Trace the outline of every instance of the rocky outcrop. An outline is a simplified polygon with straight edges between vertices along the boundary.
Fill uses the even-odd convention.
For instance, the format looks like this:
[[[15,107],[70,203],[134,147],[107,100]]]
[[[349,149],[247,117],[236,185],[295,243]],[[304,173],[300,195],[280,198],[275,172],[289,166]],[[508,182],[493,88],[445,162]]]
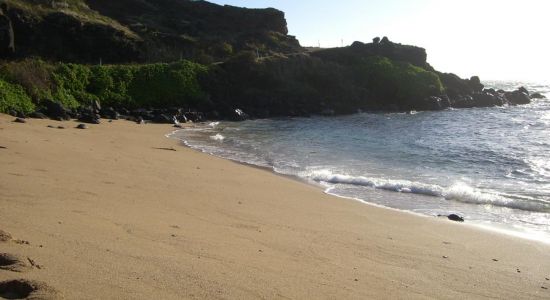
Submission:
[[[364,43],[356,41],[349,47],[335,48],[325,49],[313,52],[311,55],[326,60],[332,61],[343,64],[350,65],[357,63],[358,61],[367,57],[376,56],[386,57],[395,61],[400,61],[409,63],[416,66],[432,69],[427,63],[427,54],[424,48],[396,43],[391,42],[386,36],[378,42],[379,38],[375,38],[372,43]]]
[[[44,100],[46,101],[42,101],[41,105],[43,106],[43,110],[44,111],[40,112],[52,119],[60,121],[67,120],[71,119],[71,112],[67,109],[60,103],[55,102],[50,100]]]
[[[250,9],[219,5],[203,1],[179,0],[83,0],[68,2],[62,7],[54,6],[56,2],[41,0],[30,1],[12,0],[14,5],[9,14],[13,23],[18,58],[36,56],[52,60],[86,63],[116,63],[170,61],[186,58],[207,63],[224,60],[242,50],[258,50],[260,55],[266,56],[281,53],[289,53],[301,51],[301,47],[295,37],[288,35],[287,24],[283,12],[272,8],[262,9]]]
[[[520,88],[520,89],[510,92],[509,92],[504,93],[504,95],[509,104],[514,105],[528,104],[531,100],[530,99],[528,91],[524,88]]]

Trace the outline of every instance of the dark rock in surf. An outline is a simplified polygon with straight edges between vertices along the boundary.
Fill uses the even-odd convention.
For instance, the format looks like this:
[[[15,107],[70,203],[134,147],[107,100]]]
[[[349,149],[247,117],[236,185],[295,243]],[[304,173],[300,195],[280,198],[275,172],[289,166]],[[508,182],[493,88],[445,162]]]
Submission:
[[[534,93],[530,95],[530,98],[533,99],[545,99],[546,97],[540,93],[536,92],[538,93]]]
[[[524,87],[523,86],[517,89],[517,90],[523,93],[528,95],[530,94],[528,90]]]
[[[476,92],[480,93],[483,90],[484,86],[485,85],[481,84],[480,78],[477,76],[473,76],[468,80],[468,84],[473,91]]]
[[[465,96],[456,96],[452,102],[452,107],[457,108],[470,108],[475,107],[475,103],[472,96],[467,95]]]
[[[201,122],[205,120],[205,119],[204,115],[200,112],[186,112],[185,114],[184,112],[184,117],[188,120],[194,122]]]
[[[236,109],[234,109],[234,111],[232,115],[230,116],[231,120],[236,121],[243,121],[249,119],[249,115],[244,112],[244,111],[238,108]]]
[[[529,104],[531,102],[528,94],[524,92],[520,89],[519,89],[512,92],[506,92],[504,95],[508,103],[511,105]]]
[[[464,218],[456,214],[451,214],[447,216],[448,219],[452,221],[460,222],[464,222]]]
[[[418,110],[435,111],[444,109],[450,107],[450,103],[448,97],[444,96],[439,97],[437,96],[431,96],[425,98],[420,102],[416,104],[414,108]]]
[[[482,93],[474,93],[472,96],[474,103],[476,107],[484,107],[501,106],[504,104],[505,100],[504,98],[485,92],[480,92]]]

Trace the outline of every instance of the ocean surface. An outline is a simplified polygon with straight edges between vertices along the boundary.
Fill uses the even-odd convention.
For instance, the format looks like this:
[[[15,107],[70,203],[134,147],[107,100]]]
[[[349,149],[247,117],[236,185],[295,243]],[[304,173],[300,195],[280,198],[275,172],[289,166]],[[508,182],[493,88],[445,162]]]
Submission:
[[[270,168],[279,173],[296,176],[325,187],[328,193],[388,207],[433,216],[455,213],[463,216],[468,223],[550,243],[550,100],[542,99],[525,106],[463,109],[452,109],[435,112],[385,113],[364,113],[339,117],[290,118],[239,122],[217,122],[176,132],[173,136],[192,148],[224,158]],[[524,85],[531,92],[540,92],[550,98],[550,84],[539,84],[520,82],[485,82],[486,86],[508,90]]]

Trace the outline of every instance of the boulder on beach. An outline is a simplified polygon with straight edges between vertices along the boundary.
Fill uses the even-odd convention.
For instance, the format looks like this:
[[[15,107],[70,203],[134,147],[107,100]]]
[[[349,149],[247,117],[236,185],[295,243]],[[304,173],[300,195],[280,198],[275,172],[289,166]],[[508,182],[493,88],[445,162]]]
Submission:
[[[31,118],[38,119],[47,119],[48,117],[44,114],[38,111],[36,111],[29,114],[30,119]]]
[[[43,113],[53,120],[63,121],[64,120],[70,120],[70,113],[68,109],[67,109],[60,103],[49,100],[45,100],[40,103],[44,106],[44,109]]]
[[[81,115],[78,119],[80,122],[92,124],[99,124],[101,123],[100,116],[95,114],[89,113],[83,113],[85,114],[81,114]]]
[[[113,108],[112,107],[109,107],[101,109],[99,113],[101,117],[106,119],[117,120],[120,118],[120,114]]]

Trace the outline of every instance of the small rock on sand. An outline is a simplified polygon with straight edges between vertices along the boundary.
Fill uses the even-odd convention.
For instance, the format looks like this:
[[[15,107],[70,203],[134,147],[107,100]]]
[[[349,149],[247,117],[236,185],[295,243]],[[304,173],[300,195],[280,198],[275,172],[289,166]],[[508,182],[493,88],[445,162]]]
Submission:
[[[16,280],[12,280],[4,281],[0,282],[0,298],[13,299],[42,299],[46,300],[53,299],[62,299],[63,295],[53,288],[44,283],[30,280],[22,279],[18,279]]]
[[[27,123],[27,121],[23,118],[17,118],[12,122],[19,123]]]
[[[87,125],[82,123],[82,124],[77,125],[76,128],[79,129],[88,129],[88,126]]]

